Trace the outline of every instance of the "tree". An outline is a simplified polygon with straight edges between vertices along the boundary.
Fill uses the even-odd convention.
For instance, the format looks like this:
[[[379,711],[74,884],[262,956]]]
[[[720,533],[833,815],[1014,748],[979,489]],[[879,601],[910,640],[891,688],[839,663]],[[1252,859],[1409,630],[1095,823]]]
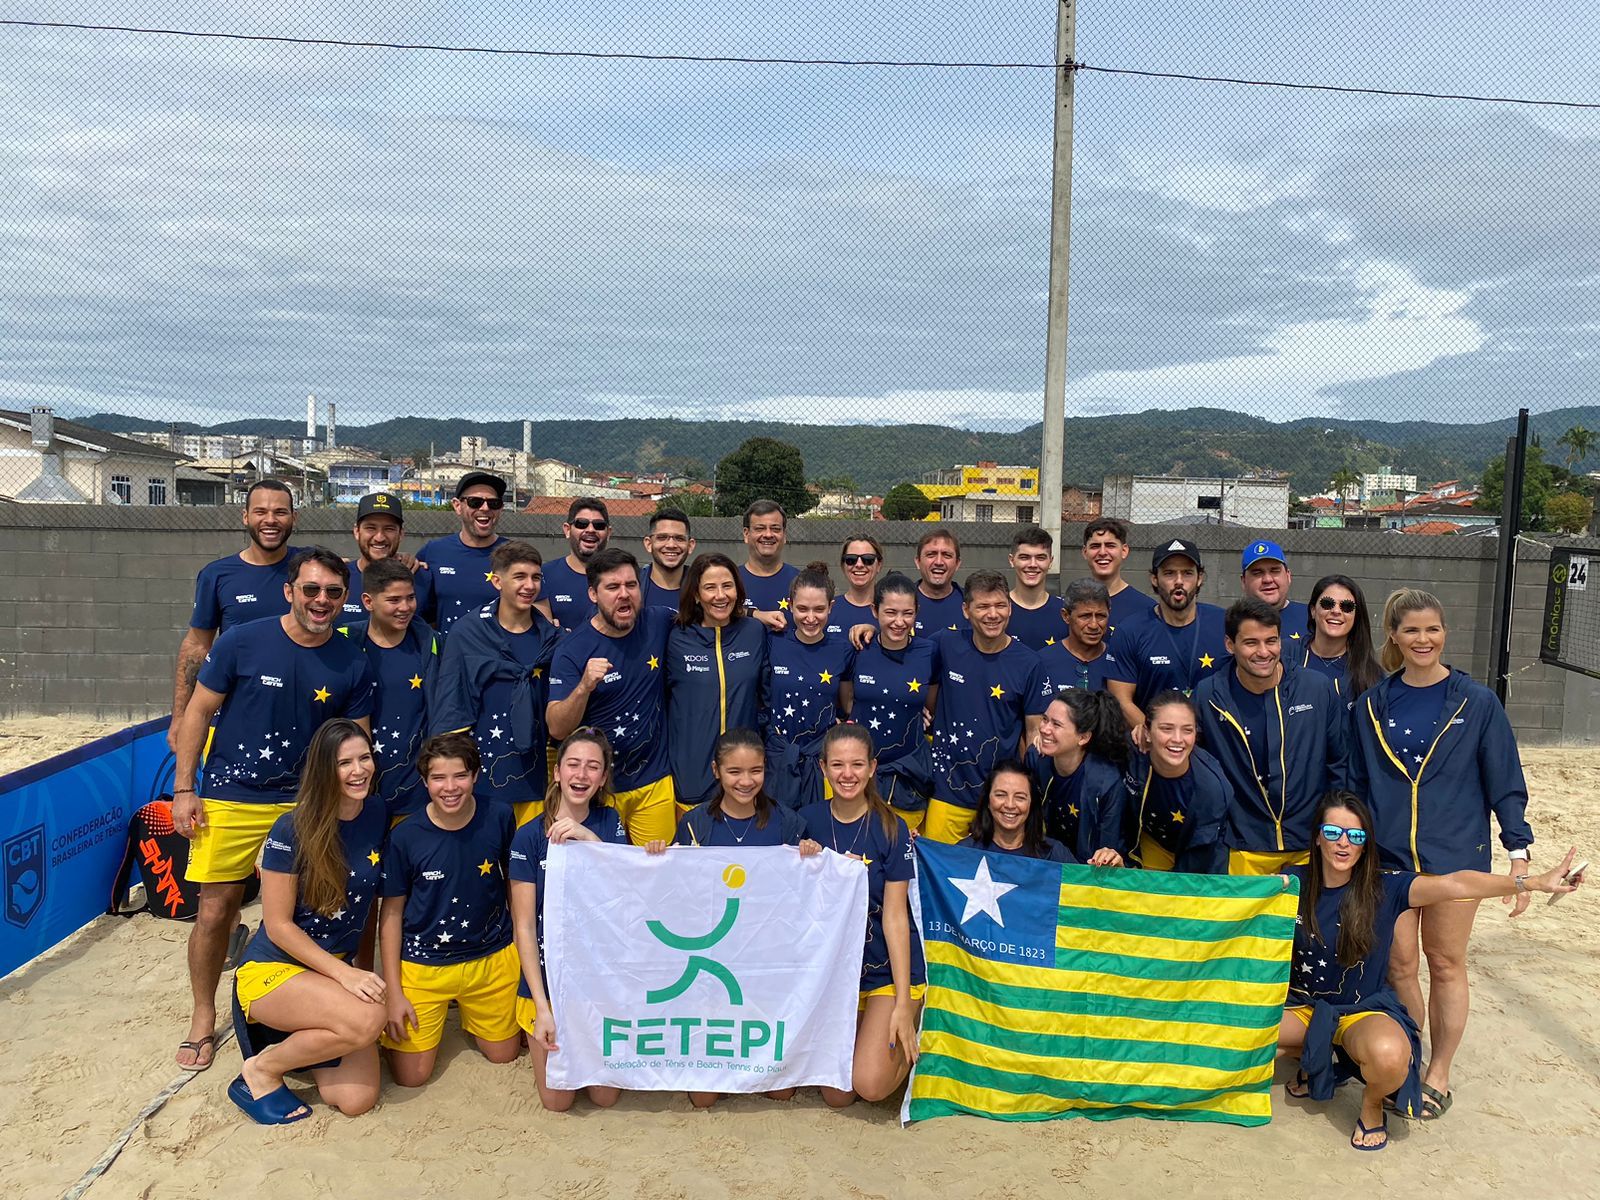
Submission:
[[[907,481],[894,485],[885,496],[882,505],[882,515],[887,520],[921,520],[934,511],[935,505],[919,488]]]
[[[1594,502],[1590,498],[1574,492],[1561,492],[1551,497],[1545,505],[1544,514],[1546,522],[1554,529],[1572,536],[1582,535],[1588,528],[1594,514]]]
[[[1340,515],[1342,521],[1344,515],[1347,493],[1360,485],[1361,477],[1346,466],[1333,474],[1330,480],[1330,485],[1336,496]]]
[[[1594,448],[1597,440],[1600,436],[1579,424],[1568,429],[1558,440],[1557,444],[1567,449],[1566,466],[1569,470],[1586,459]]]
[[[715,476],[716,486],[715,509],[718,516],[741,516],[752,501],[764,498],[780,503],[790,518],[815,508],[819,498],[806,486],[803,458],[800,451],[792,445],[767,437],[756,437],[747,440],[718,463]]]
[[[666,495],[657,503],[656,512],[672,507],[679,510],[689,517],[709,517],[714,515],[711,495],[686,491]]]
[[[1556,468],[1544,462],[1542,447],[1530,444],[1527,450],[1522,513],[1523,528],[1534,530],[1542,528],[1548,503],[1556,487]],[[1506,457],[1502,454],[1491,460],[1485,468],[1480,487],[1481,495],[1474,506],[1485,511],[1499,513],[1503,511],[1505,480]]]

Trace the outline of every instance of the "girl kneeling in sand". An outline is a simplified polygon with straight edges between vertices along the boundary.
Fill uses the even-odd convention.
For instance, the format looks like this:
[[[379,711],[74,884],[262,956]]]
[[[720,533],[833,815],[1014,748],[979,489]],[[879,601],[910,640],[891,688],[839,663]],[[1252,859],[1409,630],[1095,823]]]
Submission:
[[[351,965],[378,891],[381,861],[388,823],[385,805],[371,790],[375,773],[371,741],[356,722],[340,718],[323,723],[308,748],[295,808],[277,819],[265,841],[261,872],[262,923],[241,958],[234,981],[236,1032],[246,1057],[240,1074],[227,1089],[231,1100],[260,1124],[286,1124],[310,1116],[310,1111],[284,1084],[285,1073],[309,1067],[324,1102],[350,1116],[368,1111],[377,1101],[380,1083],[377,1042],[385,1021],[385,982],[378,975]]]
[[[832,790],[832,798],[801,809],[806,836],[826,849],[862,860],[868,871],[868,901],[852,1091],[821,1088],[824,1099],[833,1107],[845,1107],[859,1096],[872,1102],[885,1099],[901,1084],[917,1056],[917,1013],[925,990],[925,972],[919,942],[912,936],[908,894],[915,867],[912,841],[906,825],[880,796],[874,779],[877,766],[870,734],[860,725],[835,725],[824,737],[821,748],[822,773]]]
[[[1280,1026],[1279,1053],[1299,1054],[1299,1071],[1287,1087],[1291,1098],[1327,1101],[1342,1080],[1359,1076],[1366,1086],[1351,1144],[1357,1150],[1378,1151],[1388,1146],[1385,1101],[1404,1116],[1421,1116],[1419,1027],[1388,983],[1387,974],[1397,921],[1412,910],[1450,902],[1534,892],[1569,893],[1582,881],[1581,873],[1566,879],[1574,851],[1548,873],[1515,877],[1466,870],[1433,877],[1405,871],[1382,871],[1368,844],[1371,816],[1366,804],[1352,793],[1336,791],[1326,794],[1314,816],[1315,843],[1309,865],[1288,872],[1301,886],[1287,1007]]]

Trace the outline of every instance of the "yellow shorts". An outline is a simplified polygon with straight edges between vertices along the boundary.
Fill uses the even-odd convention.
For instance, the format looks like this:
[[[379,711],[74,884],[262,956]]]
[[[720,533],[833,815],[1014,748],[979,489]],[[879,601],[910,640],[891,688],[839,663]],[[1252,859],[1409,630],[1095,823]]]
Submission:
[[[1352,1026],[1369,1017],[1383,1015],[1373,1011],[1366,1011],[1347,1014],[1339,1018],[1334,1038],[1334,1045],[1342,1046],[1345,1035]],[[1313,1005],[1288,1006],[1285,1013],[1296,1016],[1308,1029],[1312,1019]]]
[[[1310,850],[1275,852],[1264,852],[1237,850],[1229,850],[1229,874],[1239,876],[1262,876],[1281,873],[1286,867],[1309,864]]]
[[[892,997],[895,993],[895,988],[892,983],[881,987],[861,992],[859,996],[858,1011],[865,1011],[869,998],[886,995]],[[922,1002],[926,991],[926,984],[910,985],[909,992],[909,997],[912,1002]]]
[[[672,841],[679,815],[673,778],[668,775],[653,783],[629,791],[613,793],[612,804],[619,814],[632,843],[641,847],[652,840]]]
[[[929,799],[920,835],[939,843],[956,844],[968,835],[976,811],[935,799]]]
[[[1136,853],[1139,865],[1144,869],[1169,872],[1175,869],[1175,856],[1147,833],[1142,832],[1139,841]]]
[[[515,825],[518,829],[544,814],[544,800],[529,800],[531,801],[514,802],[512,806],[514,814]]]
[[[919,831],[926,817],[926,810],[907,811],[897,808],[892,808],[893,813],[904,821],[909,831]]]
[[[186,876],[189,882],[220,883],[244,881],[251,875],[267,835],[278,817],[293,810],[294,803],[253,803],[202,798],[205,825],[191,841]]]
[[[445,1018],[451,1001],[457,1002],[463,1030],[488,1042],[506,1041],[519,1033],[515,1004],[520,974],[518,955],[514,943],[484,957],[460,963],[436,965],[402,961],[400,987],[417,1013],[417,1024],[406,1041],[395,1041],[385,1032],[380,1043],[386,1048],[410,1054],[436,1049],[442,1039]]]
[[[535,1002],[531,999],[517,995],[515,1003],[515,1017],[517,1026],[531,1038],[533,1034],[538,1010]]]
[[[240,1008],[245,1017],[249,1020],[251,1004],[264,997],[295,976],[306,972],[309,968],[296,964],[257,962],[245,962],[238,967],[235,974],[235,988]]]

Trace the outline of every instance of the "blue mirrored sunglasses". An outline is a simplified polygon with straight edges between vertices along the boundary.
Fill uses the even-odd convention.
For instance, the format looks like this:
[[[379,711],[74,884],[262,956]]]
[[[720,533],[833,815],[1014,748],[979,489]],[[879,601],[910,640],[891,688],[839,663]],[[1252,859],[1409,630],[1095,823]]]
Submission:
[[[1367,840],[1367,830],[1360,828],[1347,828],[1332,824],[1324,824],[1319,827],[1323,839],[1331,843],[1337,843],[1341,837],[1347,837],[1351,846],[1363,846]]]

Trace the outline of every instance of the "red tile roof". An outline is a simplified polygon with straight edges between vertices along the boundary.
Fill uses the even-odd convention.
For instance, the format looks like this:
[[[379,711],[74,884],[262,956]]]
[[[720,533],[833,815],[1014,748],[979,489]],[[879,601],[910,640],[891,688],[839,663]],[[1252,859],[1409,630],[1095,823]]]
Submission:
[[[1403,528],[1401,532],[1410,535],[1432,536],[1452,534],[1458,533],[1461,528],[1459,524],[1446,521],[1430,521]]]
[[[605,500],[608,513],[612,517],[651,516],[655,511],[658,503],[652,499],[627,499],[618,498]],[[522,511],[535,514],[566,516],[573,498],[568,496],[534,496]]]

